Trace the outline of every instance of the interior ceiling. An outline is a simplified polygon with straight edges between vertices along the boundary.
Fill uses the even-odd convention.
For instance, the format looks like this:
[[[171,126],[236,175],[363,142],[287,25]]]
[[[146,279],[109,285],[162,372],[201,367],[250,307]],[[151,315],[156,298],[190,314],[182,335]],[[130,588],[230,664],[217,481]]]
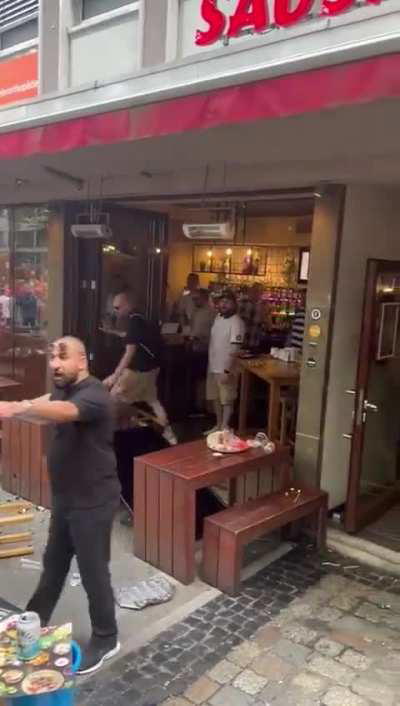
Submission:
[[[0,199],[2,204],[49,200],[107,197],[134,198],[137,203],[150,200],[160,194],[177,196],[175,202],[179,203],[179,195],[278,189],[305,187],[325,181],[349,183],[400,183],[400,144],[398,140],[398,127],[400,123],[400,100],[392,100],[283,119],[238,125],[113,145],[99,146],[71,152],[49,155],[38,155],[22,160],[1,160]],[[86,181],[85,187],[79,192],[76,184],[46,173],[43,166],[49,166]]]
[[[212,218],[236,208],[238,215],[252,218],[265,217],[302,217],[312,215],[314,207],[314,198],[294,198],[289,195],[279,200],[261,199],[252,200],[251,195],[245,199],[240,199],[229,201],[219,201],[211,202],[206,199],[182,203],[171,201],[164,203],[156,200],[134,202],[127,200],[116,202],[124,208],[133,208],[154,211],[165,213],[177,220],[193,222],[208,215]]]

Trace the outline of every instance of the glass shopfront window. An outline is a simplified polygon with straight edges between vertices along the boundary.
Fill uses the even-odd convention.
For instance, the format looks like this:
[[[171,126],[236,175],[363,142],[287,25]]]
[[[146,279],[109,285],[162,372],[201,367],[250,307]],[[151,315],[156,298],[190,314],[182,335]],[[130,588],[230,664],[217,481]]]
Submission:
[[[42,394],[46,386],[46,376],[48,308],[48,273],[49,227],[53,213],[45,206],[7,208],[0,210],[0,375],[13,378],[22,383],[22,395],[27,398]]]

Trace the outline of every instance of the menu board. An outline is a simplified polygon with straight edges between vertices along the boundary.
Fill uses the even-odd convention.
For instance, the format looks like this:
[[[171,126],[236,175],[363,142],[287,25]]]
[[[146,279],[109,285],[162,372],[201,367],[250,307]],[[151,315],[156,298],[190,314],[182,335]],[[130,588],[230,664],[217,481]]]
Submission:
[[[18,656],[16,623],[17,625],[18,615],[14,615],[5,619],[0,625],[0,697],[14,698],[27,695],[31,696],[48,693],[64,689],[70,689],[75,685],[71,666],[72,654],[71,650],[72,630],[72,624],[68,624],[58,627],[43,628],[41,631],[40,650],[36,657],[29,661],[21,661]]]

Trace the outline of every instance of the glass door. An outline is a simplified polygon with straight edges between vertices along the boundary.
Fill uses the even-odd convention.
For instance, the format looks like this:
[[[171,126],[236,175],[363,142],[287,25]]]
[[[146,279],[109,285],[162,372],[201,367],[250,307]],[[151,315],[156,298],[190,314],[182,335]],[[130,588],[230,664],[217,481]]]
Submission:
[[[348,492],[345,517],[345,529],[350,532],[356,532],[379,517],[400,498],[400,345],[399,341],[400,325],[400,262],[372,260],[368,262],[356,388],[346,392],[354,396],[354,416]]]

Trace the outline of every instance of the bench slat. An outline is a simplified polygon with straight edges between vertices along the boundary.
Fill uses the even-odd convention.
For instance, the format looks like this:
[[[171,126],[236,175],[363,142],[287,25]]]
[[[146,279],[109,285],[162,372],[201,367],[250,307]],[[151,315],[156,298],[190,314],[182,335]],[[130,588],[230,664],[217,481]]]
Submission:
[[[322,492],[308,489],[302,489],[302,493],[296,503],[293,497],[287,496],[281,491],[249,501],[239,506],[234,506],[209,517],[207,521],[234,533],[239,533],[267,521],[272,521],[291,510],[295,511],[300,508],[319,500]]]

